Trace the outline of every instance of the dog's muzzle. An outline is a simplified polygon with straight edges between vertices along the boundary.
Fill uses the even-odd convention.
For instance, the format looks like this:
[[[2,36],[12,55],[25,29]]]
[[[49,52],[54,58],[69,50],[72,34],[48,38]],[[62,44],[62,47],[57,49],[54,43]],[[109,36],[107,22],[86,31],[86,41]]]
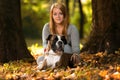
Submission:
[[[58,51],[64,51],[64,45],[63,41],[57,41],[56,46]]]

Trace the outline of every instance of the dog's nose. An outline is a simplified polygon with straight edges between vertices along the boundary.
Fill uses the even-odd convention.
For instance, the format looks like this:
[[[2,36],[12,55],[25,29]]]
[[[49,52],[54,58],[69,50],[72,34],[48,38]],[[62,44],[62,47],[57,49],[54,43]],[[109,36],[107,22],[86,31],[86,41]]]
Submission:
[[[58,45],[62,46],[62,41],[60,41],[59,40]]]

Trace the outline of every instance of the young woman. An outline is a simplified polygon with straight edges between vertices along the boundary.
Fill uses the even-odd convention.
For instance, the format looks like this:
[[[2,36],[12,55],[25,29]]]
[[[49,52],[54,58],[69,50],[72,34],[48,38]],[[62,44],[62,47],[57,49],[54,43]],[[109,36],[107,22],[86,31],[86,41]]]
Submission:
[[[80,52],[80,46],[79,48],[80,43],[79,38],[79,34],[77,29],[74,25],[70,24],[69,25],[68,15],[66,11],[66,8],[64,4],[62,3],[55,3],[51,6],[50,13],[50,22],[45,24],[43,28],[42,35],[43,46],[46,52],[47,50],[46,46],[47,46],[46,38],[47,38],[49,34],[53,34],[62,35],[66,36],[67,42],[69,44],[65,45],[64,52],[66,53],[73,54],[72,58],[71,56],[71,60],[72,60],[76,63],[80,62],[79,61],[78,55]],[[41,60],[45,57],[40,57],[39,60]]]

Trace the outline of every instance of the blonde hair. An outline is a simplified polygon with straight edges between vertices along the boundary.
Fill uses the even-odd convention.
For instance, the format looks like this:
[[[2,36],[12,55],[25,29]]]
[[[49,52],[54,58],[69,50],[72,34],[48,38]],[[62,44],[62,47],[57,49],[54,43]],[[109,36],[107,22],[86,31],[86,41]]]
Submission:
[[[50,13],[50,20],[49,25],[51,34],[57,34],[57,33],[55,29],[56,26],[55,25],[53,18],[53,9],[56,8],[60,9],[62,11],[64,18],[63,24],[64,28],[62,32],[63,35],[67,36],[67,30],[69,23],[69,21],[66,7],[65,6],[63,3],[55,3],[51,6]]]

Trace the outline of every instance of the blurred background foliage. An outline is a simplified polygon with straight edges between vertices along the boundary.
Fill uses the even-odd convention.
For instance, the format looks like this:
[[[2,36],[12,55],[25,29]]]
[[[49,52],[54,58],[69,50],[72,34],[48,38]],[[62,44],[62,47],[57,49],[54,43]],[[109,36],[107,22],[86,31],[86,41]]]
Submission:
[[[22,22],[24,35],[27,43],[29,45],[36,43],[40,44],[41,46],[42,30],[42,29],[45,23],[49,22],[49,10],[51,5],[55,0],[25,0],[21,0],[21,8]],[[91,23],[92,17],[91,0],[81,0],[83,11],[85,18],[84,27],[83,31],[84,29],[84,38],[85,38],[89,35]],[[80,15],[79,9],[79,5],[77,0],[69,0],[69,3],[70,23],[74,24],[78,29],[80,32],[80,24],[79,24],[81,16]],[[57,1],[62,1],[60,0],[56,0]]]

